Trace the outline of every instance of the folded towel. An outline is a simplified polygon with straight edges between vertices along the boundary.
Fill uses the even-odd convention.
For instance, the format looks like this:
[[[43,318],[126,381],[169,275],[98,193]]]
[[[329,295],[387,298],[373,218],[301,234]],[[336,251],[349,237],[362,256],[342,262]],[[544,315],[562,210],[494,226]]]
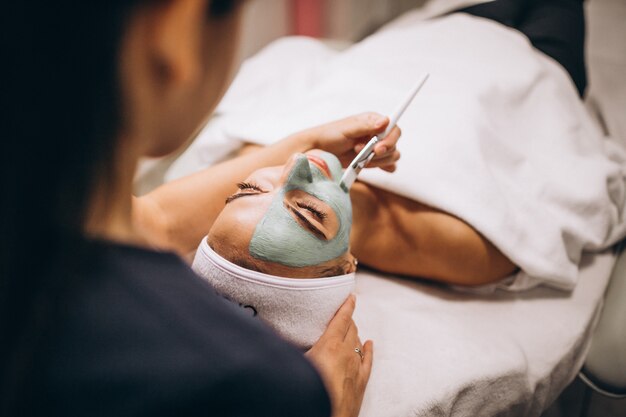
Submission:
[[[332,277],[303,279],[278,277],[246,269],[230,262],[212,250],[204,238],[197,251],[192,267],[196,273],[205,279],[224,297],[238,304],[253,316],[261,318],[281,336],[302,349],[308,349],[317,341],[340,306],[355,289],[355,273]]]

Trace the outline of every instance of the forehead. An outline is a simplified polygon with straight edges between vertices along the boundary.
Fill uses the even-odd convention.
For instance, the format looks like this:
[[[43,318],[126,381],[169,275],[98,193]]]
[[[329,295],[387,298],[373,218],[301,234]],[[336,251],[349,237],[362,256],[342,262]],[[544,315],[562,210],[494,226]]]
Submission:
[[[267,212],[272,202],[274,193],[266,193],[248,197],[239,198],[226,205],[215,221],[209,233],[209,243],[218,246],[225,248],[247,248],[257,225]]]
[[[228,217],[238,224],[244,227],[251,225],[256,225],[261,218],[266,214],[277,192],[271,192],[261,193],[250,196],[242,197],[234,200],[228,204],[226,204],[220,216]]]

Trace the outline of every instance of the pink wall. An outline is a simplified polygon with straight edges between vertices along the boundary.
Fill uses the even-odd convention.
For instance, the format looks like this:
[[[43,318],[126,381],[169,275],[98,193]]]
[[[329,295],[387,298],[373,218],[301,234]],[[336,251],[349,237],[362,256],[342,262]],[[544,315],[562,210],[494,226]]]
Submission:
[[[293,20],[293,32],[295,35],[299,35],[315,37],[323,37],[323,21],[325,2],[324,0],[291,0],[291,5]]]

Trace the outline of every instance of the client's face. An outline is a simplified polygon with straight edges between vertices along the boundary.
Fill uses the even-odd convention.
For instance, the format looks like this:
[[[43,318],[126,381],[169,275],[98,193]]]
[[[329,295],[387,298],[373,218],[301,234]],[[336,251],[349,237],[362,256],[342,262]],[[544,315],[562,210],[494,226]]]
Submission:
[[[345,274],[354,270],[353,258],[348,252],[352,213],[349,195],[338,186],[342,171],[340,163],[332,154],[320,151],[310,151],[305,154],[294,154],[285,165],[257,170],[239,185],[239,191],[228,198],[225,207],[215,222],[208,236],[208,243],[218,254],[231,261],[247,268],[285,277],[317,277]]]

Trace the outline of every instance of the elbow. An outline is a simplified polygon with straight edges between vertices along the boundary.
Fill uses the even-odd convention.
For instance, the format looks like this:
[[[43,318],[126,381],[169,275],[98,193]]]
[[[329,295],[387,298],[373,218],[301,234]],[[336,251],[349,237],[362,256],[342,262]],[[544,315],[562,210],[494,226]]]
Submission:
[[[454,285],[470,287],[477,287],[496,283],[509,276],[518,270],[517,266],[505,258],[491,262],[465,265],[450,268],[446,273],[434,279]]]

